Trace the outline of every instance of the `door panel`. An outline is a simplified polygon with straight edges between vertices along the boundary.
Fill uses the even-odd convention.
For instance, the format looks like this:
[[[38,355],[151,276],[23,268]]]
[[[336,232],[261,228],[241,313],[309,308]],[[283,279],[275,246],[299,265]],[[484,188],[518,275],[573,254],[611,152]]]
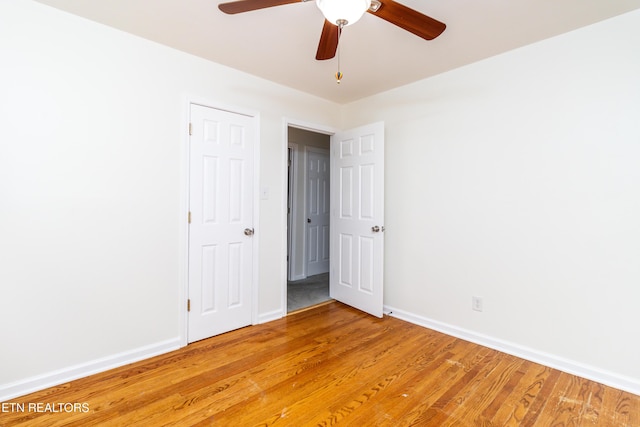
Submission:
[[[196,105],[191,105],[191,115],[192,135],[190,139],[190,161],[189,208],[191,215],[191,222],[189,226],[189,266],[188,291],[190,303],[188,326],[188,341],[192,342],[251,324],[252,302],[253,258],[253,236],[245,234],[245,229],[253,230],[253,172],[254,168],[253,149],[255,135],[253,118],[242,115]]]
[[[377,123],[348,131],[335,134],[332,138],[332,170],[333,177],[331,190],[333,207],[331,221],[331,253],[332,265],[330,277],[330,289],[331,297],[376,316],[382,317],[383,301],[384,226],[384,123]]]
[[[330,160],[329,153],[324,151],[317,151],[310,149],[307,153],[307,257],[306,273],[308,276],[329,272],[330,246]]]

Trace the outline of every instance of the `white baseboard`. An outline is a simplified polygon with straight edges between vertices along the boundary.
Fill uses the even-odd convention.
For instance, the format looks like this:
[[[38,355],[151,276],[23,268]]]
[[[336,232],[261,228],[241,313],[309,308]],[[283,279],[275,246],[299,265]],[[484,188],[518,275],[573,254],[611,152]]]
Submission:
[[[640,380],[622,375],[570,360],[551,354],[481,334],[411,313],[385,305],[384,313],[402,320],[452,336],[537,363],[571,374],[635,394],[640,396]]]
[[[11,383],[4,384],[0,384],[0,402],[5,401],[37,391],[41,390],[94,374],[169,352],[174,350],[180,348],[180,338],[171,339],[117,354],[88,362],[65,368]]]
[[[274,310],[270,312],[260,314],[258,317],[258,324],[261,324],[280,319],[284,316],[283,312],[280,308],[279,310]]]

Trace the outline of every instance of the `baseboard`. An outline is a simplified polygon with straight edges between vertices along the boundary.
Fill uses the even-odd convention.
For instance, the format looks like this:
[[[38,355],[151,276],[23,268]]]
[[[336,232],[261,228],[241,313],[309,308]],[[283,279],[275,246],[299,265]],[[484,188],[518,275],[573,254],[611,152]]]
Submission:
[[[283,312],[280,308],[279,310],[275,310],[270,312],[259,314],[258,319],[258,324],[261,324],[276,320],[277,320],[283,317]]]
[[[88,362],[11,383],[4,384],[0,384],[0,402],[5,401],[37,391],[65,383],[74,380],[128,364],[149,358],[172,351],[181,347],[179,338],[176,338],[164,341]]]
[[[640,395],[640,380],[632,378],[570,360],[551,354],[481,334],[431,319],[388,306],[384,306],[384,313],[393,317],[427,328],[512,355],[568,373],[638,395]]]

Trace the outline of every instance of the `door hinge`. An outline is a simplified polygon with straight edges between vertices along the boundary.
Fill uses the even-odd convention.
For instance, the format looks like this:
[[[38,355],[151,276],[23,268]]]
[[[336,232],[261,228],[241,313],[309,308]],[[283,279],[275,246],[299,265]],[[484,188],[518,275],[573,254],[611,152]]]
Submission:
[[[190,307],[191,309],[190,304],[190,299],[188,299],[187,302],[187,311],[190,312]]]
[[[191,224],[191,213],[189,210],[188,215],[188,224]]]
[[[192,135],[192,123],[189,123],[188,127],[188,131],[190,136]]]

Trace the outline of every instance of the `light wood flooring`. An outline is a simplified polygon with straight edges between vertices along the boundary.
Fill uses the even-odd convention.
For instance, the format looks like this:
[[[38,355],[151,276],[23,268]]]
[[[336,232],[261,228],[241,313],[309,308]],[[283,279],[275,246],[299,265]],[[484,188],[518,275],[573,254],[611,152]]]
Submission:
[[[55,387],[4,403],[25,405],[25,413],[18,410],[0,413],[0,426],[162,426],[324,426],[331,425],[370,426],[640,426],[640,397],[389,317],[377,319],[336,302],[332,302],[267,324],[245,328],[195,343],[174,352]],[[29,404],[85,404],[87,411],[69,412],[40,413],[27,411]]]

